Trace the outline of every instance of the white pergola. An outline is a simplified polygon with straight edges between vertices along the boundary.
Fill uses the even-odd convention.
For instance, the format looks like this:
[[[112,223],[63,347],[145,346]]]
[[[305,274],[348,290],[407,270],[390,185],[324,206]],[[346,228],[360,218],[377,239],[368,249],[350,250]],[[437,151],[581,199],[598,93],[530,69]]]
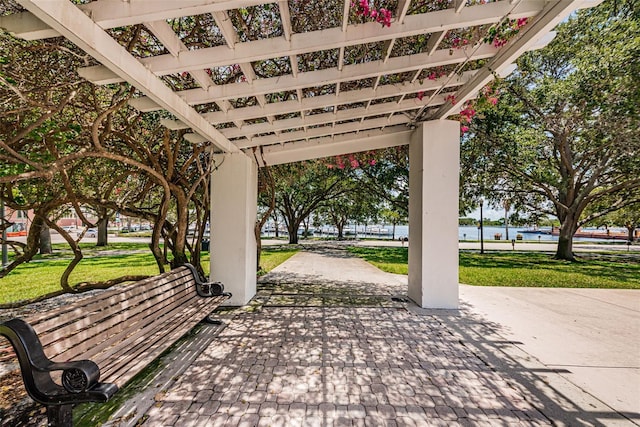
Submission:
[[[404,0],[374,1],[373,7],[385,7],[393,12],[390,27],[358,17],[352,0],[278,0],[274,2],[258,0],[14,0],[27,11],[0,17],[0,26],[18,37],[31,40],[65,36],[101,64],[79,69],[79,75],[96,84],[128,82],[141,92],[129,104],[140,111],[166,110],[173,117],[161,123],[171,130],[189,129],[184,138],[194,144],[214,144],[221,163],[212,180],[212,279],[223,281],[234,295],[231,304],[245,304],[255,293],[255,243],[252,231],[256,213],[257,167],[410,144],[410,221],[409,296],[422,307],[453,308],[458,307],[457,234],[460,123],[446,119],[458,113],[461,107],[496,76],[511,73],[514,62],[523,52],[543,47],[553,38],[553,28],[576,9],[595,6],[603,0]],[[527,18],[527,24],[502,47],[482,42],[489,28],[509,20]],[[147,49],[127,49],[119,36],[128,28],[140,25],[146,36]],[[197,45],[187,29],[189,22],[208,23]],[[454,42],[462,37],[470,42],[461,47]]]

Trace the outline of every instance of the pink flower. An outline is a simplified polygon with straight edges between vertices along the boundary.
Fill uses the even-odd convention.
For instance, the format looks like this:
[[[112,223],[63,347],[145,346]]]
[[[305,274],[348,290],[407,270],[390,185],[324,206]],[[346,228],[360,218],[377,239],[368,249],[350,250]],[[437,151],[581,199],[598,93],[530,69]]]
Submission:
[[[376,164],[376,160],[375,159],[371,159],[369,162],[370,165],[373,166]]]
[[[388,10],[384,8],[380,8],[376,21],[379,23],[381,23],[383,27],[385,26],[390,27],[391,19],[391,12]]]
[[[469,132],[469,127],[465,125],[462,125],[460,129],[463,134],[467,132],[468,130]]]
[[[493,43],[494,46],[498,48],[504,46],[507,42],[507,40],[496,37]]]
[[[422,100],[424,96],[424,91],[419,91],[417,94],[417,98],[420,100]]]
[[[496,97],[489,97],[488,100],[492,105],[496,105],[498,102],[498,98]]]
[[[356,159],[352,159],[350,162],[352,168],[357,168],[359,167],[359,163]]]

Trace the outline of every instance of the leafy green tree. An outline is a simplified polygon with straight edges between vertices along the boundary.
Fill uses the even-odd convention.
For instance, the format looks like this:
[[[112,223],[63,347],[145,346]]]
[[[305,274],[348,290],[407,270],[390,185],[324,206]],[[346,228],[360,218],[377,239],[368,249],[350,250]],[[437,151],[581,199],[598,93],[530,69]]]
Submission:
[[[406,222],[408,218],[404,216],[397,211],[389,208],[385,208],[381,210],[380,215],[384,222],[387,223],[392,224],[392,239],[395,240],[395,235],[396,225],[403,222]]]
[[[344,230],[350,219],[354,218],[357,208],[357,202],[351,197],[351,193],[344,193],[326,201],[321,209],[323,214],[330,224],[336,227],[338,240],[344,239],[345,235]]]
[[[464,164],[463,185],[476,188],[496,200],[507,193],[516,206],[559,218],[561,226],[555,258],[573,260],[573,236],[578,227],[596,218],[635,202],[639,199],[640,173],[640,139],[637,132],[640,100],[640,24],[635,2],[610,0],[595,8],[581,11],[559,26],[557,38],[545,50],[524,54],[518,62],[518,71],[499,85],[501,97],[497,106],[490,104],[479,110],[462,145]],[[603,199],[612,202],[584,217],[585,209]],[[480,177],[471,179],[474,169]]]
[[[272,172],[274,176],[276,195],[276,209],[285,220],[289,236],[289,243],[294,244],[298,243],[298,230],[303,221],[313,212],[330,200],[344,193],[348,188],[344,173],[339,169],[327,167],[326,163],[319,161],[308,161],[274,166]]]

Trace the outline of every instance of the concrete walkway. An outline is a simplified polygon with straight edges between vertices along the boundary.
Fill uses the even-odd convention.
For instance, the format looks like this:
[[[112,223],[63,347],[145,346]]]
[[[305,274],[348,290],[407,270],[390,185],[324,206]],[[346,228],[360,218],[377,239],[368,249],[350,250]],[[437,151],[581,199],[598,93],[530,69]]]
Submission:
[[[137,402],[126,421],[112,425],[189,426],[527,426],[547,425],[588,426],[640,425],[637,385],[638,359],[638,320],[637,294],[600,293],[595,301],[588,293],[568,291],[546,296],[540,290],[515,290],[523,293],[497,289],[462,287],[462,310],[423,310],[404,300],[406,278],[385,273],[335,247],[319,245],[297,254],[262,279],[258,294],[249,306],[221,314],[228,326],[216,335],[208,326],[200,329],[191,342],[204,342],[200,356],[189,358],[177,376],[149,387],[147,403]],[[589,386],[589,366],[622,373],[613,382],[624,384],[614,390],[599,377]],[[606,312],[624,312],[624,316],[611,318],[619,324],[609,324]],[[627,366],[619,367],[613,353],[626,353],[630,357],[618,359]],[[597,328],[598,333],[587,334],[583,331]],[[590,300],[597,309],[584,306]]]

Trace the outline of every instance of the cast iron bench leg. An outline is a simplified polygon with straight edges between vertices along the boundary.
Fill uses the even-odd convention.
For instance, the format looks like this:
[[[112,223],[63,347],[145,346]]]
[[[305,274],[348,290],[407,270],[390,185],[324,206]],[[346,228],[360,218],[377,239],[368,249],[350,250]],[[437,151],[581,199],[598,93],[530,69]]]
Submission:
[[[73,405],[69,404],[64,405],[48,405],[47,407],[48,427],[71,427],[73,424],[72,409]]]

